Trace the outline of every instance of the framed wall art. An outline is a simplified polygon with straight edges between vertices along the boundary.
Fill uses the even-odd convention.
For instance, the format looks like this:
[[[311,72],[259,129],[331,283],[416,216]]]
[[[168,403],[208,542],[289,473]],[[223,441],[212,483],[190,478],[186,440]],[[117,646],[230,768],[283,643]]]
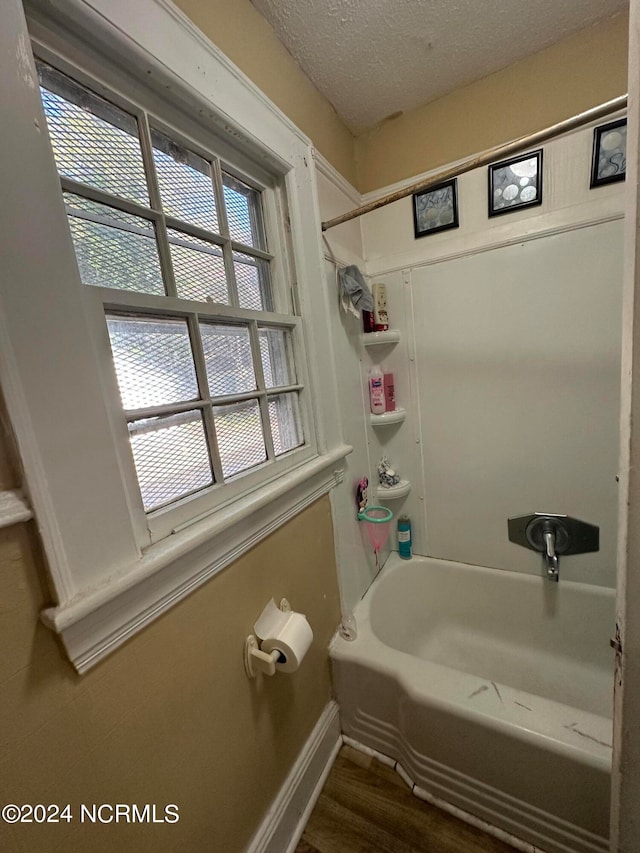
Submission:
[[[601,185],[624,180],[626,172],[626,148],[627,120],[624,118],[595,128],[592,159],[590,188]]]
[[[458,228],[457,180],[454,178],[427,190],[413,194],[413,210],[415,239],[449,229]]]
[[[542,149],[535,151],[493,164],[489,167],[488,174],[489,186],[488,190],[489,194],[488,213],[490,217],[542,204]]]

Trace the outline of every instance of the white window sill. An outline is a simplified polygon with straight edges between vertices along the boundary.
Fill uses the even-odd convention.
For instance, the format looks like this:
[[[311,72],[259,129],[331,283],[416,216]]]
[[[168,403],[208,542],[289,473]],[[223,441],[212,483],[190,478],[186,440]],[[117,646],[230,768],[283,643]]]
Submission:
[[[352,449],[346,445],[342,445],[308,462],[226,508],[149,548],[134,565],[120,567],[100,586],[85,591],[63,605],[46,609],[40,614],[44,624],[60,635],[73,665],[81,673],[87,670],[195,589],[207,581],[273,531],[342,481],[343,473],[340,462]]]

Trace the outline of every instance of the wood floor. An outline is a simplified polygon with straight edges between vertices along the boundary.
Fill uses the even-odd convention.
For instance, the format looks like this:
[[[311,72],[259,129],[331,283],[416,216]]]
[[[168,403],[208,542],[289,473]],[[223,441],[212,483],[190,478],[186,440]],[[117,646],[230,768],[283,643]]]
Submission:
[[[514,853],[514,848],[490,836],[416,797],[393,769],[347,746],[342,747],[296,849],[296,853]]]

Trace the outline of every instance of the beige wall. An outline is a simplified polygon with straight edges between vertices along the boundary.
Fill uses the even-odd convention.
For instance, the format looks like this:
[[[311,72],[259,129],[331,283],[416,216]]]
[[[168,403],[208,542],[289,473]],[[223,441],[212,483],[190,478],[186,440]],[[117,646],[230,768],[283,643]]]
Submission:
[[[354,185],[356,180],[354,149],[354,138],[337,114],[330,102],[320,93],[278,39],[273,29],[251,4],[249,0],[175,0],[176,5],[194,22],[203,33],[227,55],[295,124],[312,139],[315,146],[343,176]]]
[[[431,103],[384,122],[355,139],[325,97],[316,88],[279,41],[274,31],[248,0],[175,0],[177,6],[299,127],[313,140],[315,146],[348,181],[362,192],[374,190],[549,125],[626,92],[626,73],[628,16],[622,14],[594,26],[483,79],[456,90]]]
[[[331,694],[327,646],[339,618],[339,602],[333,551],[329,499],[321,499],[130,641],[87,674],[79,678],[64,656],[54,635],[41,625],[37,616],[46,599],[38,541],[30,525],[17,525],[0,531],[0,803],[70,803],[76,813],[80,803],[178,804],[181,821],[172,825],[109,825],[73,824],[8,826],[0,822],[0,849],[5,853],[50,853],[56,849],[68,853],[137,853],[185,850],[238,852],[243,850],[280,787]],[[306,613],[314,630],[315,640],[298,674],[248,681],[242,665],[242,643],[269,598],[287,595],[295,609]],[[6,485],[8,466],[0,466]]]
[[[543,51],[445,96],[427,105],[385,122],[356,139],[358,190],[365,192],[399,181],[550,125],[624,93],[627,89],[627,44],[628,16],[619,16],[587,29]]]

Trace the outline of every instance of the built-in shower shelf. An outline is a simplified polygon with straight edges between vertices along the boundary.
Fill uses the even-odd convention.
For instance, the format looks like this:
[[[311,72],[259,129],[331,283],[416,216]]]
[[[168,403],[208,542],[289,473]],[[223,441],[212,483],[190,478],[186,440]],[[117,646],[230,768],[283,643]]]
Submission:
[[[387,501],[403,498],[411,492],[412,485],[410,481],[406,480],[402,480],[395,486],[386,488],[382,486],[378,486],[378,500],[383,504]]]
[[[360,336],[365,347],[387,344],[397,344],[400,340],[400,329],[388,329],[390,330],[375,332],[365,333]]]
[[[406,417],[406,410],[403,408],[397,408],[396,410],[379,414],[375,414],[371,413],[369,416],[371,425],[375,427],[383,426],[400,423],[404,421]]]

